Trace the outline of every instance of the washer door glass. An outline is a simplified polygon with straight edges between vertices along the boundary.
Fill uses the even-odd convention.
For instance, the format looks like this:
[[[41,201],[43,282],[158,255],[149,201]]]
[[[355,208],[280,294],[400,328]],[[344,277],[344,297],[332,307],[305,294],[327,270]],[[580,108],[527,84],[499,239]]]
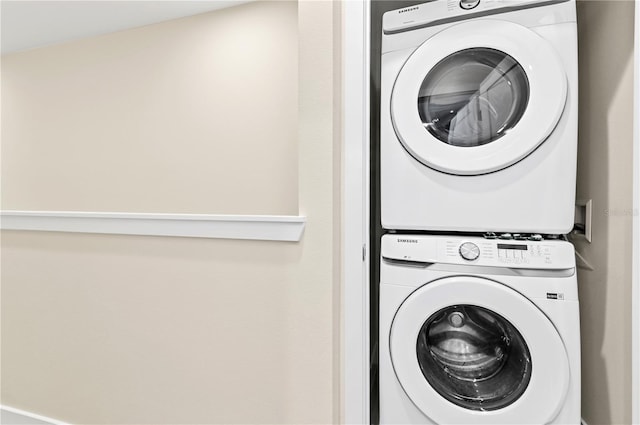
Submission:
[[[409,294],[395,312],[390,329],[381,335],[381,348],[387,337],[390,360],[398,382],[410,400],[434,424],[464,424],[486,425],[509,424],[551,424],[565,402],[571,380],[571,370],[568,353],[561,336],[551,320],[533,301],[507,285],[487,278],[460,275],[444,277],[427,282]],[[577,303],[572,308],[567,302],[556,307],[565,314],[577,314]],[[535,285],[538,278],[531,277],[530,285]]]
[[[484,145],[498,139],[517,124],[526,109],[529,97],[529,84],[525,71],[517,61],[504,52],[486,48],[472,48],[457,52],[441,60],[426,76],[421,86],[418,97],[418,111],[424,127],[437,139],[451,145],[464,147]]]
[[[532,365],[530,352],[522,336],[512,324],[500,315],[484,308],[471,305],[454,305],[440,310],[429,317],[420,330],[417,341],[417,356],[422,373],[432,387],[442,396],[454,404],[471,410],[486,411],[501,409],[516,401],[525,391],[531,378]]]

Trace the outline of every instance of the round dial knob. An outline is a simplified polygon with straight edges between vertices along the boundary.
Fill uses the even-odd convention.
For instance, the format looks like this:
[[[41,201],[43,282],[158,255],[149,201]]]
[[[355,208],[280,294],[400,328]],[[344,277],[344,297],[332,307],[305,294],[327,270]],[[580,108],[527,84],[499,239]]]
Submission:
[[[479,257],[480,253],[479,247],[475,244],[470,242],[465,242],[460,246],[459,251],[460,254],[463,259],[470,261],[476,260]]]
[[[475,8],[480,2],[480,0],[460,0],[460,6],[462,9],[469,10]]]

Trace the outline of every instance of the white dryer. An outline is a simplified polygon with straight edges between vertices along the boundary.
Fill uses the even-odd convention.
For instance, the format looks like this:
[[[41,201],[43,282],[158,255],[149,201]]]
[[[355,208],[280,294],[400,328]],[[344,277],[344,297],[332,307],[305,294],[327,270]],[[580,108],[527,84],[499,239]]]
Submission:
[[[575,0],[438,0],[385,13],[383,19],[381,70],[381,225],[387,229],[455,231],[492,231],[564,234],[572,230],[574,214],[577,152],[577,38]]]
[[[579,309],[573,245],[564,241],[512,241],[490,240],[477,237],[383,235],[381,252],[379,372],[380,424],[494,424],[580,424],[580,354]]]

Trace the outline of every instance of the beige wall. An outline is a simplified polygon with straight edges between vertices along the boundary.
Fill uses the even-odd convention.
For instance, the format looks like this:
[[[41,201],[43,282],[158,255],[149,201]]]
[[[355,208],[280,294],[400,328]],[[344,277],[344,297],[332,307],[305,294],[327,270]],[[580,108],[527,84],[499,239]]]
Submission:
[[[296,214],[298,209],[297,188],[297,15],[295,1],[254,2],[251,4],[50,47],[2,56],[2,178],[3,209],[212,213],[229,214]]]
[[[577,249],[592,266],[594,270],[580,269],[578,273],[581,305],[582,355],[582,405],[583,417],[589,425],[631,423],[631,279],[632,191],[633,67],[633,2],[581,0],[578,4],[580,85],[578,191],[578,199],[593,199],[593,240],[591,244],[579,238],[575,239]]]
[[[287,170],[267,169],[253,176],[247,192],[229,193],[208,182],[230,181],[243,173],[234,168],[244,166],[238,154],[221,156],[217,152],[227,152],[226,139],[205,152],[225,171],[200,166],[208,160],[182,152],[192,141],[172,137],[162,141],[164,159],[153,172],[159,175],[163,165],[190,178],[204,172],[207,184],[189,188],[186,195],[172,194],[170,198],[155,200],[155,195],[137,199],[133,192],[157,193],[166,191],[165,179],[144,179],[145,173],[127,169],[129,174],[112,178],[111,162],[121,159],[98,139],[53,140],[26,139],[27,147],[5,135],[24,134],[3,130],[3,208],[260,213],[298,213],[308,216],[307,225],[301,243],[266,242],[7,231],[2,232],[2,404],[79,424],[336,423],[338,412],[339,242],[339,138],[336,132],[339,82],[334,44],[339,22],[339,5],[334,2],[303,0],[298,3],[260,2],[192,18],[201,38],[207,30],[223,32],[214,25],[199,25],[203,19],[220,19],[220,24],[235,15],[239,24],[244,13],[283,19],[290,25],[294,13],[294,42],[298,44],[295,123],[283,120],[284,133],[293,133],[293,144],[272,157],[260,159]],[[66,188],[68,174],[43,181],[55,168],[42,158],[52,154],[59,159],[77,154],[76,147],[84,156],[98,152],[85,169],[84,160],[64,162],[79,176],[103,187],[102,197],[78,185]],[[156,33],[164,24],[169,31],[187,21],[183,20],[40,50],[44,56],[67,49],[71,52],[88,45],[126,48],[129,34],[137,38],[137,31]],[[259,138],[235,139],[264,154],[267,145],[280,146],[278,138],[265,139],[263,128]],[[113,121],[140,112],[140,103],[130,102],[113,111]],[[75,121],[65,115],[60,118],[60,135],[66,135]],[[155,134],[144,133],[135,143],[156,147]],[[34,160],[48,171],[24,170]],[[281,179],[285,195],[274,192],[271,186]],[[216,194],[225,201],[198,199]],[[43,69],[32,71],[44,80],[48,78]],[[23,124],[34,128],[37,123],[22,117]],[[132,49],[129,59],[136,65],[139,59]],[[85,176],[95,167],[102,176]],[[11,85],[3,74],[3,93]],[[276,200],[264,199],[262,190],[269,192]],[[179,132],[182,124],[177,121],[170,125]],[[96,75],[104,76],[102,67],[95,67]],[[218,128],[209,128],[210,141],[213,137]],[[119,187],[130,183],[136,190]],[[91,132],[95,123],[81,130]],[[124,74],[127,64],[119,64]]]

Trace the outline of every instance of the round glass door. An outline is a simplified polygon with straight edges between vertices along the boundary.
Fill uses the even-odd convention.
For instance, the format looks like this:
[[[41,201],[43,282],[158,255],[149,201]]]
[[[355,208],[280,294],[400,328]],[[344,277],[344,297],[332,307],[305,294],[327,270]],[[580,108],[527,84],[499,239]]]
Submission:
[[[524,339],[518,330],[506,319],[493,311],[475,305],[454,305],[440,310],[429,317],[422,326],[418,335],[416,348],[419,365],[424,377],[439,394],[451,402],[466,409],[485,411],[501,409],[515,402],[525,391],[531,378],[531,354]]]
[[[548,317],[530,300],[507,285],[485,278],[461,275],[444,277],[427,283],[410,293],[395,313],[389,334],[388,347],[393,368],[398,381],[407,396],[420,411],[436,424],[465,423],[483,425],[516,424],[527,418],[527,423],[546,424],[551,422],[559,412],[567,394],[570,380],[570,369],[567,352],[559,333]]]
[[[506,53],[497,50],[484,48],[473,48],[457,52],[440,61],[425,77],[418,95],[418,111],[424,127],[437,139],[451,145],[465,147],[484,145],[500,138],[518,123],[527,106],[529,95],[529,84],[525,71],[517,61]]]
[[[466,176],[480,175],[499,171],[517,163],[526,157],[548,139],[563,114],[567,98],[567,79],[561,60],[548,42],[530,29],[512,22],[487,19],[460,23],[449,27],[432,36],[414,50],[403,64],[393,84],[389,106],[392,124],[398,141],[415,160],[434,170],[448,174]]]

